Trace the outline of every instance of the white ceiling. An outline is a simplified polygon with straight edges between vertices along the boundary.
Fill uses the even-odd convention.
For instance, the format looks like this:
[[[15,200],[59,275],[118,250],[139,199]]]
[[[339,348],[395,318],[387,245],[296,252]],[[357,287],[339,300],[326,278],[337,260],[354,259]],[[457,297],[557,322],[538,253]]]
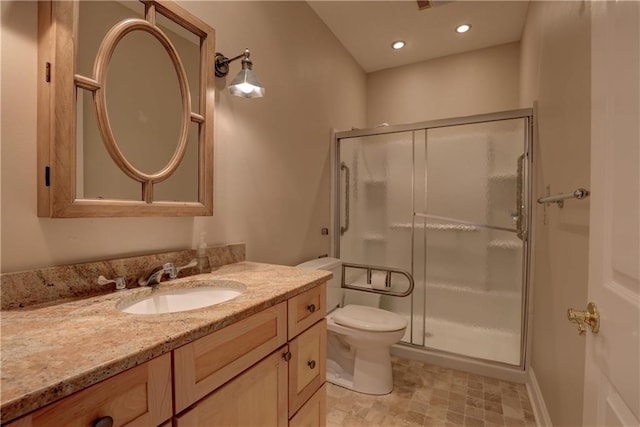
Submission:
[[[375,1],[318,1],[308,0],[309,5],[325,23],[366,72],[370,72],[511,42],[520,40],[528,8],[529,1],[434,1],[431,8],[419,10],[415,0]],[[472,24],[472,29],[463,35],[454,31],[456,26],[463,23]],[[396,40],[405,40],[406,46],[398,51],[391,49],[390,44]]]

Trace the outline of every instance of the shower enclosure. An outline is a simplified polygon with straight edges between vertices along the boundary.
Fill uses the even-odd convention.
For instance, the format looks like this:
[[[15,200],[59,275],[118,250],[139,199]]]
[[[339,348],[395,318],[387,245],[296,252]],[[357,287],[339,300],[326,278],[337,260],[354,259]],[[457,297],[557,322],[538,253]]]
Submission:
[[[336,256],[347,262],[403,269],[411,273],[416,281],[412,296],[402,298],[382,296],[379,306],[408,318],[409,326],[401,343],[415,348],[436,351],[445,357],[451,354],[502,365],[523,368],[525,339],[529,209],[530,201],[529,174],[532,110],[518,110],[484,115],[336,133],[335,248]],[[399,279],[391,284],[391,289],[401,291],[407,285]]]

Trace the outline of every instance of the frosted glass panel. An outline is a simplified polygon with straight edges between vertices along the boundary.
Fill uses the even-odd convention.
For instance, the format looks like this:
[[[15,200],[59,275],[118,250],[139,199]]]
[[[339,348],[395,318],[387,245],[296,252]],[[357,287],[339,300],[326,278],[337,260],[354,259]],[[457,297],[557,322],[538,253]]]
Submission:
[[[424,328],[425,346],[454,353],[516,365],[520,363],[521,332],[522,326],[523,242],[516,236],[517,204],[517,165],[524,148],[525,119],[517,119],[495,122],[428,129],[424,162],[426,173],[424,193],[416,193],[416,197],[424,200],[424,214],[431,217],[421,219],[415,230],[424,240],[424,272],[426,303]],[[490,227],[499,227],[508,231]]]
[[[488,202],[487,197],[487,178],[488,173],[487,144],[486,135],[453,135],[454,129],[445,128],[428,131],[427,156],[427,183],[426,200],[427,212],[434,215],[449,217],[475,222],[485,222]]]
[[[340,213],[342,226],[349,224],[348,230],[340,235],[340,258],[347,262],[395,268],[411,271],[412,193],[412,168],[413,132],[403,132],[383,135],[343,139],[340,144],[341,177],[340,190]],[[401,313],[409,318],[411,310],[411,298],[396,298],[383,296],[380,300],[380,307]],[[394,275],[392,284],[394,289],[401,291],[408,288],[401,275]],[[355,282],[365,283],[367,279],[347,277]],[[364,269],[360,274],[365,274]]]
[[[429,129],[427,133],[427,187],[426,195],[427,213],[439,216],[452,217],[457,219],[512,228],[515,228],[516,200],[516,176],[518,157],[522,154],[524,146],[524,119],[514,119],[494,122]]]
[[[348,230],[341,235],[340,254],[342,259],[349,262],[410,269],[411,259],[410,237],[412,214],[412,197],[411,192],[412,132],[401,133],[346,139],[340,143],[341,177],[341,225],[349,224]]]
[[[426,243],[425,269],[426,273],[425,290],[426,295],[425,346],[454,353],[516,365],[520,363],[521,328],[522,272],[522,242],[513,240],[512,233],[480,229],[456,232],[445,224],[426,220],[422,225]]]

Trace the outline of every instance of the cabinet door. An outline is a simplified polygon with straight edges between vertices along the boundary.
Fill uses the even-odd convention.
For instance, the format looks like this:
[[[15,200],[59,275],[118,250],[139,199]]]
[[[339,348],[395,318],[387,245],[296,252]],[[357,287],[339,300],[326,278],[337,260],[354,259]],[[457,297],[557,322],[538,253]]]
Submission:
[[[40,409],[7,425],[7,427],[62,426],[90,427],[101,418],[112,417],[114,426],[158,426],[172,416],[171,355],[166,354],[144,364],[140,365]]]
[[[293,416],[312,395],[324,384],[326,375],[326,320],[324,319],[292,340],[289,345],[291,356],[291,360],[289,364],[289,417]]]
[[[282,356],[288,351],[285,346],[200,401],[191,409],[176,418],[175,427],[191,427],[206,426],[210,427],[247,426],[287,426],[287,363]]]
[[[288,339],[290,340],[326,316],[326,282],[288,300]]]
[[[174,350],[175,394],[175,409],[177,414],[213,391],[278,348],[286,343],[286,302],[283,302],[186,345]]]
[[[309,399],[289,422],[289,427],[324,427],[326,424],[326,383]]]

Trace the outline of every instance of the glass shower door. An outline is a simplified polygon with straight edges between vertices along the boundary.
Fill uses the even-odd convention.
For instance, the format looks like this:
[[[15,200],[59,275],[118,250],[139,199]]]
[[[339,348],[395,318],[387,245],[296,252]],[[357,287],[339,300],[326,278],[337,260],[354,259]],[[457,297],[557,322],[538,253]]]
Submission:
[[[528,249],[526,235],[529,206],[528,163],[526,156],[530,142],[530,113],[520,110],[472,117],[457,118],[377,129],[347,131],[337,135],[335,221],[338,226],[335,235],[336,255],[346,262],[400,269],[411,273],[415,282],[413,293],[405,298],[346,290],[344,295],[355,292],[360,300],[351,303],[377,306],[405,317],[409,326],[401,342],[420,348],[470,357],[522,368],[525,324],[524,313]],[[345,283],[360,285],[367,283],[362,271],[346,271]],[[394,276],[390,290],[403,291],[408,285]]]
[[[339,256],[345,262],[370,265],[412,271],[412,185],[413,175],[411,166],[413,161],[414,132],[410,131],[341,139],[339,146],[340,171],[339,196],[340,215]],[[374,305],[397,313],[410,320],[412,309],[412,302],[420,292],[415,290],[412,296],[402,298],[383,296],[377,299],[360,296],[357,304]],[[364,271],[349,269],[345,282],[360,285],[367,283]],[[408,283],[401,275],[393,275],[392,280],[392,290],[403,291],[408,287]],[[405,339],[408,343],[411,330],[409,326]]]
[[[423,329],[423,341],[416,344],[453,353],[515,365],[520,365],[523,322],[523,270],[524,248],[522,237],[524,222],[523,152],[525,148],[527,120],[523,118],[427,129],[424,148],[416,147],[414,168],[416,182],[421,181],[415,188],[414,249],[414,271],[423,270],[425,315],[417,328]]]

